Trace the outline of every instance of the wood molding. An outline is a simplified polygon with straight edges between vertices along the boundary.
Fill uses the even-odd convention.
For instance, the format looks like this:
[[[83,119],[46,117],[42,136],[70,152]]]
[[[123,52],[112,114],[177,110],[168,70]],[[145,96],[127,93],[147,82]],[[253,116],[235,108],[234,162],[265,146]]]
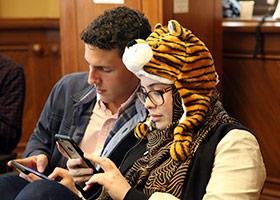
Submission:
[[[268,54],[260,55],[256,55],[256,57],[253,57],[255,56],[251,53],[249,52],[247,53],[223,53],[223,57],[226,58],[237,58],[258,59],[264,59],[268,60],[266,59],[273,60],[280,60],[280,55],[278,54],[279,55]]]
[[[14,51],[12,50],[19,51],[28,51],[29,48],[27,46],[23,45],[12,45],[14,46],[6,45],[1,45],[0,47],[0,51]]]
[[[272,20],[272,19],[264,21],[262,24],[261,19],[257,18],[252,20],[231,19],[224,19],[222,23],[224,33],[229,32],[229,33],[242,32],[255,32],[257,26],[261,24],[260,28],[261,28],[262,33],[280,33],[280,20]]]
[[[263,189],[262,194],[262,200],[267,199],[275,200],[279,200],[280,198],[280,180],[279,178],[267,177],[266,181],[265,186]]]
[[[1,18],[0,21],[0,30],[11,30],[9,29],[18,30],[24,30],[29,29],[27,30],[38,29],[59,29],[59,20],[56,18]]]

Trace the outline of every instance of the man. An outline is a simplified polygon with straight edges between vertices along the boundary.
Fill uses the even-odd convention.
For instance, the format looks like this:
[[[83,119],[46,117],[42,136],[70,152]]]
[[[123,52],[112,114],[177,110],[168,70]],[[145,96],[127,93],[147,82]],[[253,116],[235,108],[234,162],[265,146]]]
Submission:
[[[81,34],[81,38],[85,43],[85,59],[89,66],[89,73],[77,73],[66,76],[59,81],[53,89],[48,99],[33,133],[30,138],[24,154],[25,158],[16,160],[24,165],[35,169],[48,175],[57,166],[65,167],[66,158],[62,157],[55,145],[54,135],[57,134],[69,135],[81,148],[85,153],[97,154],[109,157],[118,165],[119,165],[126,151],[133,146],[136,141],[131,133],[134,127],[137,123],[145,118],[146,112],[144,108],[138,100],[135,94],[139,87],[139,80],[130,72],[126,68],[122,62],[122,57],[126,44],[130,41],[137,38],[146,38],[151,32],[150,24],[146,18],[140,13],[126,7],[120,7],[107,11],[92,22]],[[27,184],[38,178],[31,174],[27,176],[22,174],[20,175],[25,179],[15,176],[3,176],[0,180],[0,191],[4,199],[14,199],[29,186],[33,184]]]

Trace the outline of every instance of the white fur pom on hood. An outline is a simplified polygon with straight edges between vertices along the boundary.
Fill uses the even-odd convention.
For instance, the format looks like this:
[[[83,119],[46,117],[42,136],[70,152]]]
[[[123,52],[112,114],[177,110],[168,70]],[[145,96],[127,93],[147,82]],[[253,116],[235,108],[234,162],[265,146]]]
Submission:
[[[122,59],[123,63],[124,63],[128,70],[135,74],[136,76],[141,77],[139,76],[144,76],[157,81],[167,84],[171,84],[173,83],[171,80],[158,76],[148,73],[143,69],[146,64],[150,62],[153,57],[153,52],[151,48],[145,41],[141,39],[137,39],[137,40],[132,41],[125,49]]]

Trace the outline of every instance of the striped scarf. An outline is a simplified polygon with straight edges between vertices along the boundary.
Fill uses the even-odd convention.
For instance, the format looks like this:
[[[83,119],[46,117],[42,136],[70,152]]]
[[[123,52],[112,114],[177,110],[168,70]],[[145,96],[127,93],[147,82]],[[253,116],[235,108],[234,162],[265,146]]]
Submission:
[[[178,123],[172,123],[169,127],[164,130],[154,130],[147,135],[148,142],[147,147],[148,153],[136,161],[130,170],[125,175],[131,186],[136,188],[149,196],[156,192],[167,192],[179,198],[181,197],[184,183],[189,172],[189,168],[194,158],[196,152],[201,143],[213,134],[215,133],[215,129],[219,127],[220,124],[236,121],[229,117],[218,100],[212,100],[211,107],[207,115],[205,120],[195,131],[194,137],[191,146],[191,153],[185,161],[177,161],[171,158],[170,153],[170,148],[173,141],[173,131],[177,124]]]

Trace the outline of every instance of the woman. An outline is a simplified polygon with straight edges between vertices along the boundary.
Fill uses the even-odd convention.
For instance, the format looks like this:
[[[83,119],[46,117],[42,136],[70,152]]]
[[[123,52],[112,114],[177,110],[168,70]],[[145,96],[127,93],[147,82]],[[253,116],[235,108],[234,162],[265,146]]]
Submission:
[[[126,154],[119,170],[110,159],[87,155],[85,156],[103,169],[104,173],[94,174],[86,183],[85,190],[89,189],[93,184],[98,183],[105,187],[99,199],[111,198],[115,200],[146,199],[186,199],[190,200],[209,199],[258,199],[266,176],[264,164],[256,138],[244,127],[226,113],[218,99],[216,87],[218,81],[211,54],[204,44],[188,30],[184,28],[175,20],[171,20],[166,28],[157,24],[154,31],[145,41],[137,40],[129,44],[123,56],[123,61],[129,70],[136,74],[141,81],[142,91],[138,96],[149,112],[149,117],[135,128],[135,133],[140,142]],[[63,177],[61,183],[77,194],[78,192],[67,170],[58,168],[50,176],[53,180],[58,176]],[[73,195],[70,199],[78,198]],[[59,189],[60,193],[66,189]]]

